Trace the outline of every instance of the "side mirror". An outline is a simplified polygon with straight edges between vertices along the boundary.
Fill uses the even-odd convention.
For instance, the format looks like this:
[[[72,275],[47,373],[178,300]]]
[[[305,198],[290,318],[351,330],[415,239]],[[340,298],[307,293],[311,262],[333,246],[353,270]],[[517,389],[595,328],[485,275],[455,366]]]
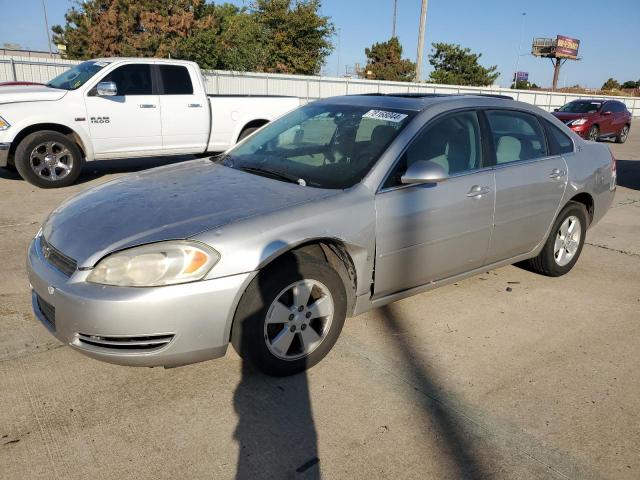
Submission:
[[[117,96],[117,86],[115,82],[99,82],[96,88],[97,96]]]
[[[552,111],[557,112],[559,111],[559,108],[556,108]]]
[[[409,166],[406,172],[402,176],[400,181],[404,184],[414,184],[437,183],[441,182],[447,179],[448,175],[444,168],[438,164],[430,161],[416,161]]]
[[[607,116],[612,114],[612,112],[608,110],[603,112],[602,111],[602,115],[603,115]]]

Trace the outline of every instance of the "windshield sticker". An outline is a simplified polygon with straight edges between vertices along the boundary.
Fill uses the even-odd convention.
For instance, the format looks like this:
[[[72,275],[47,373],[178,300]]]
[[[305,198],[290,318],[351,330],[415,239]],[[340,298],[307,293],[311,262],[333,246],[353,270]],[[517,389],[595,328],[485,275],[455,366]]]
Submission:
[[[399,123],[408,116],[405,114],[389,111],[375,110],[371,110],[364,114],[362,118],[368,118],[387,121],[395,123]]]

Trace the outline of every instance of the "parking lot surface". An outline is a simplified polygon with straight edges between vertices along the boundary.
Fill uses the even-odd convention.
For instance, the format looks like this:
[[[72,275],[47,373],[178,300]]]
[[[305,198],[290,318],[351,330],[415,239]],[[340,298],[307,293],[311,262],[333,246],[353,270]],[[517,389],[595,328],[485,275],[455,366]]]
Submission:
[[[57,342],[33,317],[24,265],[27,245],[48,213],[70,195],[125,173],[184,159],[97,162],[89,165],[79,184],[61,190],[39,190],[8,171],[0,171],[0,479],[99,479],[230,478],[253,479],[489,478],[640,479],[640,153],[640,129],[636,128],[625,145],[609,144],[618,160],[619,185],[613,207],[601,223],[589,231],[583,253],[572,273],[560,278],[545,278],[511,265],[389,306],[349,320],[333,352],[307,374],[283,379],[268,378],[246,369],[231,348],[224,359],[169,370],[120,367],[92,360]]]

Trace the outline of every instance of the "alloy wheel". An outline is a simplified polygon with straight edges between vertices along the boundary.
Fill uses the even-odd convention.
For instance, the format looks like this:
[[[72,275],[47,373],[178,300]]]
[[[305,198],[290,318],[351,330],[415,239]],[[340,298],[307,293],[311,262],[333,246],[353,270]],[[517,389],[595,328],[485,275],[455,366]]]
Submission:
[[[325,339],[330,329],[334,311],[334,302],[328,287],[322,283],[315,280],[305,279],[291,284],[284,288],[276,297],[268,309],[264,325],[264,338],[269,351],[278,358],[291,361],[305,357],[312,353]]]
[[[568,216],[563,222],[557,232],[554,247],[554,259],[559,266],[564,266],[571,262],[579,248],[581,236],[581,227],[580,220],[575,216]]]
[[[67,147],[61,143],[54,141],[48,141],[39,144],[33,149],[30,155],[29,165],[35,174],[39,177],[49,181],[58,181],[68,176],[72,171],[74,159],[72,154]]]

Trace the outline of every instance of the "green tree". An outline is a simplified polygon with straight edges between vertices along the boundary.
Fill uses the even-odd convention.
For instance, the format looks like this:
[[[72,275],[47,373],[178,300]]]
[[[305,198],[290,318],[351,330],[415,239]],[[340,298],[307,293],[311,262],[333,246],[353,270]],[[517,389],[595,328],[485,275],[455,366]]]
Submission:
[[[334,47],[329,40],[336,30],[330,18],[319,14],[321,0],[255,0],[251,8],[259,24],[264,28],[266,56],[263,66],[264,71],[279,73],[295,73],[311,75],[319,73],[322,66]]]
[[[640,88],[640,80],[636,81],[627,81],[622,84],[621,88],[629,89]]]
[[[401,81],[412,81],[415,76],[416,64],[407,59],[402,59],[402,47],[397,37],[393,37],[385,42],[375,43],[369,48],[365,48],[365,54],[367,58],[367,64],[362,75],[364,78],[372,78],[380,80]]]
[[[469,48],[463,48],[459,45],[455,44],[439,43],[433,43],[433,52],[429,56],[429,62],[434,69],[430,76],[429,81],[434,83],[477,86],[487,86],[492,84],[500,75],[495,65],[488,68],[481,66],[478,62],[482,55],[473,53]]]
[[[620,89],[620,85],[618,81],[612,78],[610,78],[602,85],[601,90],[616,90]]]

